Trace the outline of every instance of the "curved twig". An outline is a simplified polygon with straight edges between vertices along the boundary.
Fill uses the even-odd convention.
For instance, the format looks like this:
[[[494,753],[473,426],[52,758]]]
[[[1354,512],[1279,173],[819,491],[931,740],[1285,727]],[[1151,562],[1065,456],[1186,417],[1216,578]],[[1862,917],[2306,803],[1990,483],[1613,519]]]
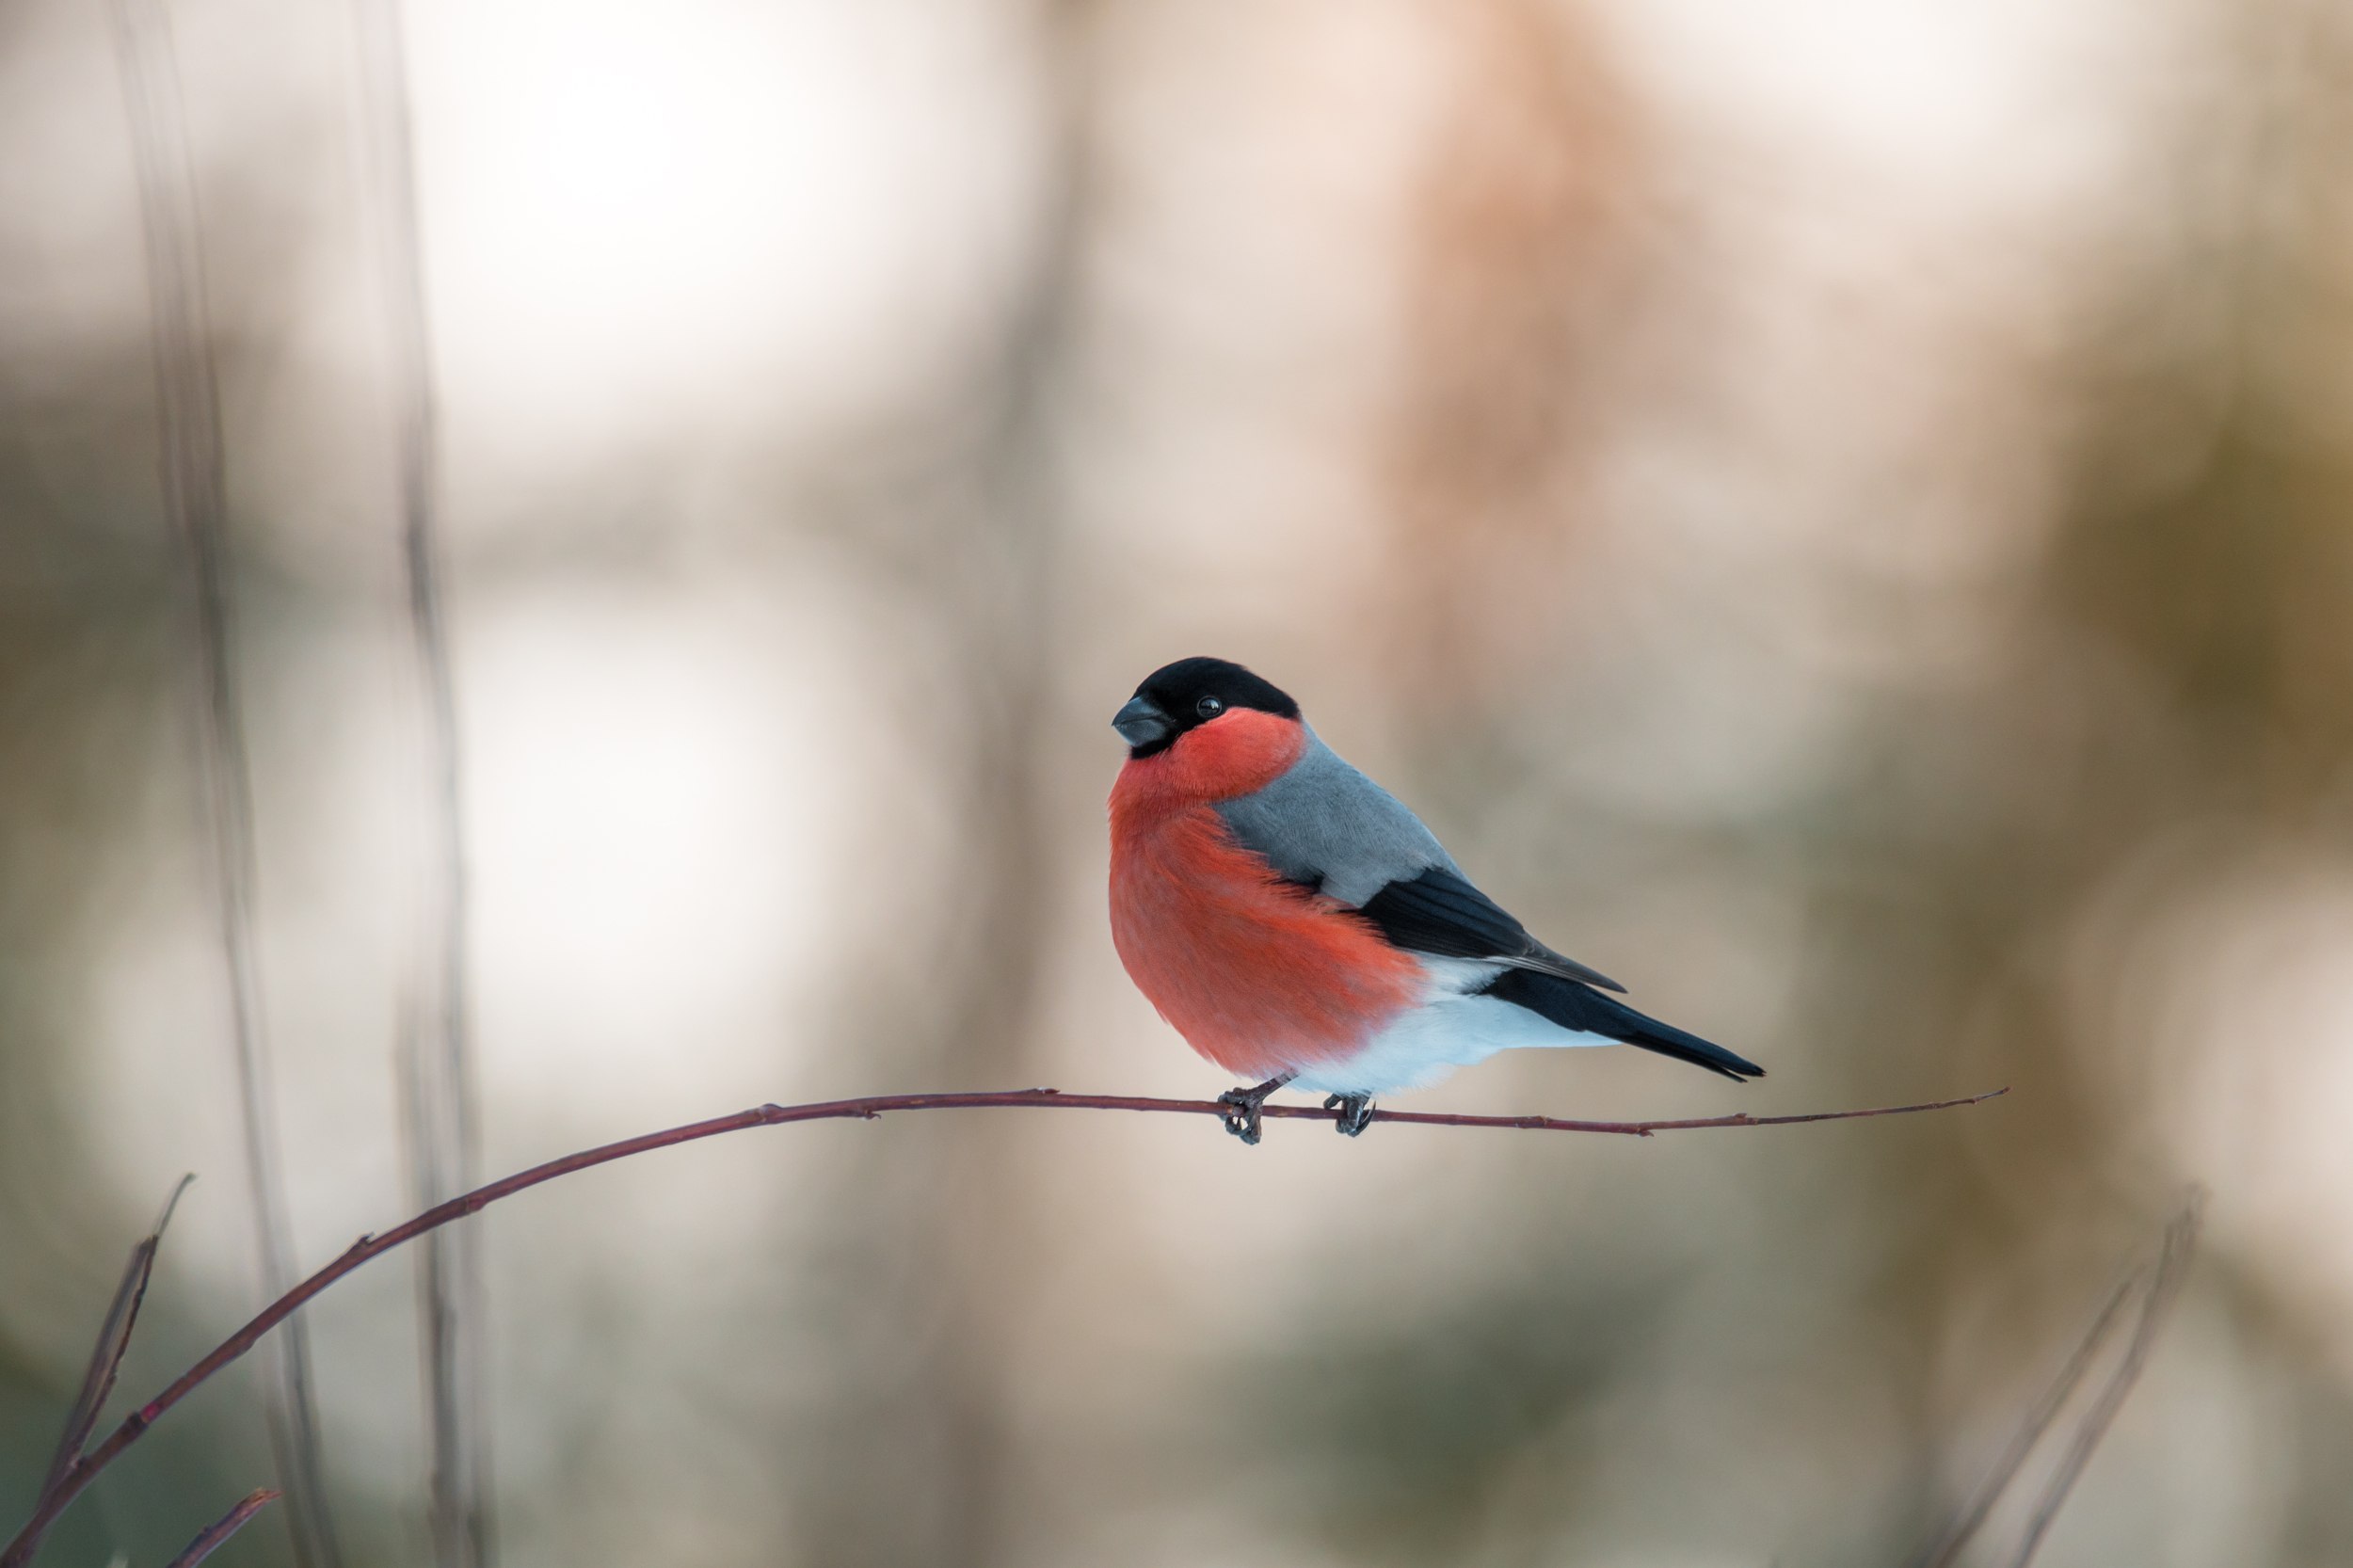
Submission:
[[[169,1410],[328,1287],[374,1258],[507,1197],[573,1173],[648,1152],[754,1128],[833,1119],[875,1119],[887,1113],[937,1110],[1053,1109],[1225,1116],[1230,1109],[1219,1101],[1065,1094],[1048,1087],[1016,1091],[892,1095],[786,1106],[772,1103],[586,1149],[535,1165],[424,1210],[392,1230],[365,1236],[257,1314],[149,1402],[126,1416],[105,1439],[69,1467],[59,1483],[43,1493],[30,1520],[0,1554],[0,1568],[24,1568],[53,1522],[83,1489]],[[1765,1116],[1741,1113],[1714,1117],[1631,1122],[1382,1111],[1373,1119],[1410,1125],[1609,1134],[1647,1138],[1657,1132],[1806,1124],[1925,1112],[1977,1104],[2008,1093],[2008,1087],[1963,1097],[1900,1106]],[[1265,1118],[1334,1121],[1335,1112],[1296,1105],[1267,1105]]]

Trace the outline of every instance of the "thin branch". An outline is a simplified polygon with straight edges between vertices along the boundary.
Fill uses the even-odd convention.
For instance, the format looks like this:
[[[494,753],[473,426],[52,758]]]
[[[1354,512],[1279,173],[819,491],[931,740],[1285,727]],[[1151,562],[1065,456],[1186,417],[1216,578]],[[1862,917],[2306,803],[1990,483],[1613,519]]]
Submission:
[[[196,1176],[190,1172],[176,1182],[152,1231],[134,1247],[104,1323],[80,1391],[41,1489],[42,1496],[55,1489],[80,1457],[118,1378],[152,1274],[160,1241],[182,1194]]]
[[[1912,1561],[1912,1568],[1949,1568],[1963,1546],[1975,1536],[2077,1386],[2108,1336],[2111,1324],[2146,1275],[2146,1265],[2136,1265],[2120,1280],[2054,1380],[2030,1411],[1963,1508]]]
[[[478,1109],[469,1039],[468,904],[455,683],[440,585],[438,423],[417,192],[412,110],[400,0],[359,0],[360,71],[369,137],[395,415],[402,553],[407,572],[410,639],[424,712],[424,758],[428,843],[416,1000],[397,1040],[406,1140],[415,1201],[431,1207],[478,1182]],[[484,1399],[486,1352],[478,1228],[464,1225],[431,1237],[420,1263],[419,1292],[430,1447],[430,1533],[438,1568],[479,1568],[490,1560],[489,1438]]]
[[[268,1044],[264,1031],[253,931],[255,851],[248,760],[231,664],[232,630],[224,448],[206,297],[196,190],[168,19],[155,0],[115,0],[110,12],[136,169],[151,304],[165,507],[193,579],[201,771],[212,829],[223,949],[231,997],[246,1155],[264,1297],[282,1296],[294,1279],[294,1249],[280,1164]],[[339,1560],[325,1502],[304,1326],[296,1321],[281,1343],[267,1422],[280,1475],[292,1494],[297,1560],[306,1567],[335,1568]]]
[[[835,1119],[875,1119],[887,1113],[936,1110],[1032,1109],[1106,1111],[1225,1116],[1230,1109],[1222,1102],[1114,1096],[1066,1095],[1048,1087],[1018,1091],[896,1095],[786,1106],[773,1103],[584,1150],[533,1166],[432,1208],[387,1232],[363,1236],[342,1255],[276,1300],[121,1424],[72,1468],[64,1484],[42,1496],[32,1517],[0,1554],[0,1568],[24,1568],[48,1528],[72,1499],[161,1417],[216,1372],[244,1355],[273,1329],[330,1286],[374,1258],[507,1197],[571,1174],[648,1152],[755,1128]],[[1806,1124],[1926,1112],[1978,1104],[2009,1093],[2007,1087],[1969,1096],[1901,1106],[1758,1117],[1743,1113],[1708,1118],[1619,1122],[1424,1112],[1376,1112],[1375,1120],[1411,1125],[1650,1136],[1657,1132]],[[1336,1121],[1342,1113],[1295,1105],[1266,1105],[1265,1118]]]
[[[2038,1504],[2012,1562],[2012,1568],[2027,1568],[2048,1529],[2139,1376],[2157,1336],[2187,1275],[2202,1217],[2203,1192],[2195,1192],[2167,1228],[2123,1361],[2098,1395]]]
[[[220,1520],[203,1531],[169,1564],[168,1568],[196,1568],[232,1537],[264,1506],[280,1497],[280,1492],[265,1488],[251,1493]]]
[[[1948,1568],[1991,1515],[2080,1384],[2123,1317],[2123,1309],[2137,1297],[2139,1310],[2124,1357],[2101,1390],[2044,1491],[2010,1567],[2026,1568],[2048,1528],[2137,1379],[2157,1332],[2185,1275],[2200,1223],[2204,1195],[2194,1191],[2166,1229],[2154,1258],[2137,1261],[2112,1290],[2045,1392],[2040,1397],[1961,1511],[1911,1560],[1913,1568]]]

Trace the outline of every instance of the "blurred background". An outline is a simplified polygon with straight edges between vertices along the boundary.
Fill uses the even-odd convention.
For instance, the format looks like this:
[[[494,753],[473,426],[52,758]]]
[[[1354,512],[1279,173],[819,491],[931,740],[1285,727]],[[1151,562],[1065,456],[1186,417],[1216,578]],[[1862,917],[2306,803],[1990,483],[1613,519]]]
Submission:
[[[2206,1244],[2179,1312],[2040,1560],[2057,1565],[2353,1561],[2353,11],[2323,0],[413,0],[405,13],[470,894],[467,944],[485,1171],[763,1100],[1030,1085],[1193,1096],[1223,1090],[1124,980],[1103,918],[1111,712],[1153,666],[1200,651],[1243,660],[1299,696],[1324,736],[1416,806],[1499,901],[1657,1011],[1769,1066],[1749,1090],[1629,1050],[1497,1059],[1414,1104],[1595,1117],[1771,1113],[2013,1090],[1936,1117],[1635,1140],[1275,1126],[1254,1151],[1189,1118],[1000,1113],[760,1131],[614,1166],[517,1198],[482,1220],[496,1560],[527,1565],[1880,1564],[1902,1561],[1964,1494],[2186,1182],[2212,1189]],[[147,262],[119,52],[98,0],[0,7],[0,1524],[28,1510],[125,1250],[192,1169],[122,1391],[144,1399],[259,1302],[200,750],[191,583],[163,509]],[[276,0],[171,0],[226,453],[234,677],[252,771],[257,951],[296,1247],[305,1269],[410,1211],[396,1067],[433,834],[399,531],[398,411],[356,13]],[[328,1501],[350,1564],[430,1562],[416,1281],[407,1256],[354,1276],[310,1313]],[[157,1563],[272,1469],[259,1356],[204,1387],[67,1515],[47,1561]],[[292,1562],[280,1513],[216,1560]]]

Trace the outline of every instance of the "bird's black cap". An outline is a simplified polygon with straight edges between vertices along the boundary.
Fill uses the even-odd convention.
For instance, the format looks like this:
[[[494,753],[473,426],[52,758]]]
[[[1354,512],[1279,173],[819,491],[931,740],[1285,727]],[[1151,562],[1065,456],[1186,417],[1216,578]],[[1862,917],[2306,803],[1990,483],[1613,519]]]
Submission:
[[[1294,719],[1300,716],[1299,705],[1289,695],[1241,664],[1211,657],[1190,657],[1163,666],[1145,679],[1112,723],[1129,744],[1131,757],[1144,758],[1166,749],[1183,733],[1232,708],[1249,708]]]

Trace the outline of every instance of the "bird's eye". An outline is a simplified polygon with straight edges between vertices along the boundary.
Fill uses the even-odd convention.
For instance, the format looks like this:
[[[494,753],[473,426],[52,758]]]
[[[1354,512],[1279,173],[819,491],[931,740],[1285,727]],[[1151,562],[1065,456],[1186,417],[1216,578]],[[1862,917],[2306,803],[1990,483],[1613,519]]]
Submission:
[[[1206,719],[1212,718],[1225,710],[1225,705],[1221,699],[1213,696],[1208,696],[1199,699],[1196,705],[1196,712],[1201,718]]]

